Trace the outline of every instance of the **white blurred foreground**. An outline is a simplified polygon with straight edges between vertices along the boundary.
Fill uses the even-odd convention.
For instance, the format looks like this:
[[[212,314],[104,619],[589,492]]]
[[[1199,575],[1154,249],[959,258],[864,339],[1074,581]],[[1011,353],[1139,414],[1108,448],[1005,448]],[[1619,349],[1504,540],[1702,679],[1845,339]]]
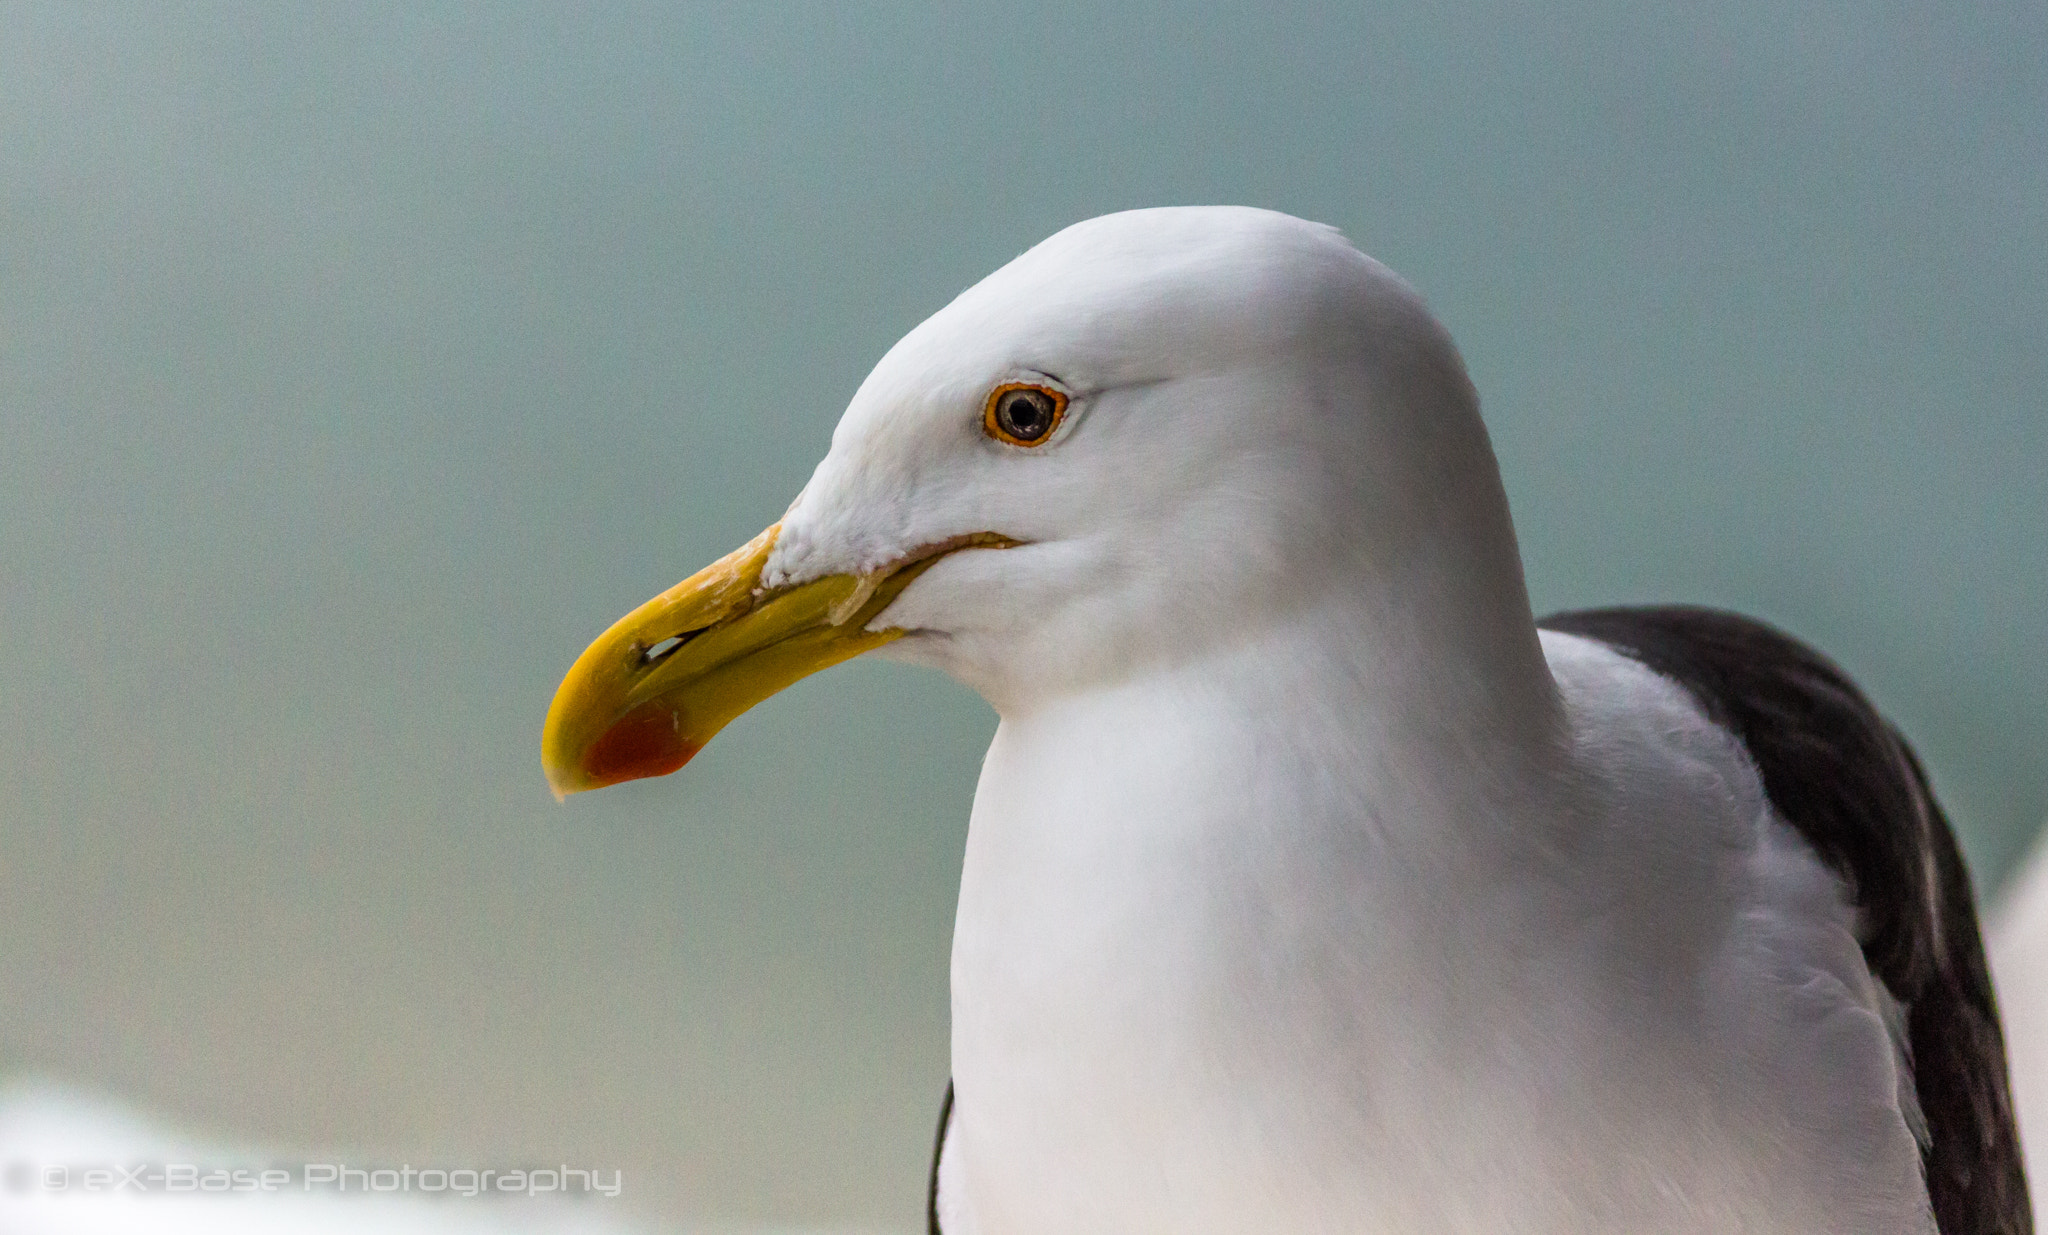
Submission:
[[[461,1180],[422,1196],[416,1177],[405,1180],[412,1194],[374,1194],[351,1178],[351,1191],[337,1195],[320,1170],[310,1190],[304,1182],[306,1163],[282,1161],[278,1156],[193,1140],[108,1102],[48,1084],[21,1081],[0,1090],[0,1235],[324,1235],[376,1231],[383,1235],[656,1235],[655,1229],[627,1217],[621,1202],[596,1191],[584,1196],[496,1195]],[[195,1177],[227,1171],[216,1183],[239,1183],[244,1191],[201,1193]],[[738,1229],[688,1226],[673,1235],[742,1235]],[[165,1180],[166,1167],[181,1168],[177,1185]],[[389,1171],[380,1173],[379,1186],[392,1186]]]
[[[617,1202],[600,1195],[574,1199],[491,1195],[470,1185],[477,1195],[378,1195],[363,1186],[341,1195],[325,1184],[305,1186],[303,1164],[281,1164],[272,1156],[194,1141],[109,1104],[44,1084],[22,1083],[0,1091],[0,1235],[183,1235],[232,1235],[287,1232],[300,1235],[374,1230],[399,1235],[626,1235],[635,1229],[618,1216]],[[226,1171],[215,1184],[239,1183],[241,1191],[201,1193],[198,1177]],[[166,1168],[183,1178],[166,1179]]]
[[[2013,1091],[2038,1225],[2048,1207],[2048,1099],[2048,833],[2036,840],[2034,851],[2013,876],[1987,923],[1996,990],[2004,1023]]]
[[[358,1190],[339,1196],[324,1184],[307,1190],[302,1163],[289,1168],[290,1182],[271,1189],[219,1195],[168,1191],[161,1173],[166,1164],[197,1164],[201,1173],[237,1168],[246,1187],[276,1160],[271,1156],[196,1142],[107,1103],[47,1085],[20,1083],[0,1091],[0,1235],[317,1235],[374,1230],[392,1235],[654,1235],[648,1227],[625,1218],[618,1202],[598,1194],[569,1198],[543,1196],[371,1195]],[[2048,835],[2044,837],[1986,921],[2006,1031],[2014,1091],[2029,1163],[2048,1170]],[[101,1176],[98,1190],[87,1190],[86,1169],[133,1172],[140,1163],[159,1173],[139,1186]],[[2038,1175],[2033,1180],[2037,1213],[2048,1199]],[[65,1167],[61,1188],[45,1169]]]

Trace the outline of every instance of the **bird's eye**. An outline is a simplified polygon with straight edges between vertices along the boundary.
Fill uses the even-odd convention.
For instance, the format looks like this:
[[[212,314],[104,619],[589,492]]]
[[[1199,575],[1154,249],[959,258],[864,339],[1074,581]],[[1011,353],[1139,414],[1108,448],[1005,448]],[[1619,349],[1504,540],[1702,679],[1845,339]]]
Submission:
[[[1012,445],[1027,447],[1037,446],[1048,440],[1060,423],[1067,406],[1067,395],[1055,389],[1028,383],[1010,383],[999,386],[991,392],[986,405],[984,420],[985,431],[989,436]]]

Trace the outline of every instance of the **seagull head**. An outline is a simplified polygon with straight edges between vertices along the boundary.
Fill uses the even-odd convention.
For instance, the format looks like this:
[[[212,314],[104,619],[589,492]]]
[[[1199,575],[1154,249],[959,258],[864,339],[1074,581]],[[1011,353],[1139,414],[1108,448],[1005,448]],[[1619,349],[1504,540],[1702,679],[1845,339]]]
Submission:
[[[740,712],[802,677],[872,649],[945,669],[1004,711],[1193,660],[1331,603],[1426,616],[1453,581],[1482,576],[1521,588],[1519,565],[1474,392],[1452,341],[1410,287],[1331,228],[1261,209],[1205,207],[1132,211],[1085,221],[1052,236],[962,294],[891,348],[854,395],[818,468],[780,521],[747,544],[626,615],[584,652],[562,683],[545,724],[544,769],[558,795],[676,770]]]

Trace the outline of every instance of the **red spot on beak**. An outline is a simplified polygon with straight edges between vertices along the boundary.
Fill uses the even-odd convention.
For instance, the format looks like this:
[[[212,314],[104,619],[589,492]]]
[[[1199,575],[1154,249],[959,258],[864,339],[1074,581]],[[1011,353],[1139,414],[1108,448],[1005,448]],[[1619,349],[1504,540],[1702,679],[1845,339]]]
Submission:
[[[623,716],[592,745],[584,759],[584,768],[596,788],[635,779],[668,775],[682,768],[701,748],[682,737],[682,715],[656,701],[644,704]]]

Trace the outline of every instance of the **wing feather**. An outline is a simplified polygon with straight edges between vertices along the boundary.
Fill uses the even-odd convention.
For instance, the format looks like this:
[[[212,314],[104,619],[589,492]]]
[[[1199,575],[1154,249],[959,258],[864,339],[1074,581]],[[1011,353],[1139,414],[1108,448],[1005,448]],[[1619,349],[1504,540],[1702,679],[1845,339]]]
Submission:
[[[1862,922],[1862,948],[1872,971],[1904,1008],[1913,1079],[1929,1133],[1922,1164],[1941,1235],[2032,1235],[2032,1221],[2009,1089],[2003,1039],[1970,884],[1957,842],[1914,752],[1841,670],[1821,654],[1762,622],[1713,609],[1677,606],[1616,608],[1555,614],[1539,626],[1600,641],[1681,685],[1747,749],[1774,808],[1853,889]]]

